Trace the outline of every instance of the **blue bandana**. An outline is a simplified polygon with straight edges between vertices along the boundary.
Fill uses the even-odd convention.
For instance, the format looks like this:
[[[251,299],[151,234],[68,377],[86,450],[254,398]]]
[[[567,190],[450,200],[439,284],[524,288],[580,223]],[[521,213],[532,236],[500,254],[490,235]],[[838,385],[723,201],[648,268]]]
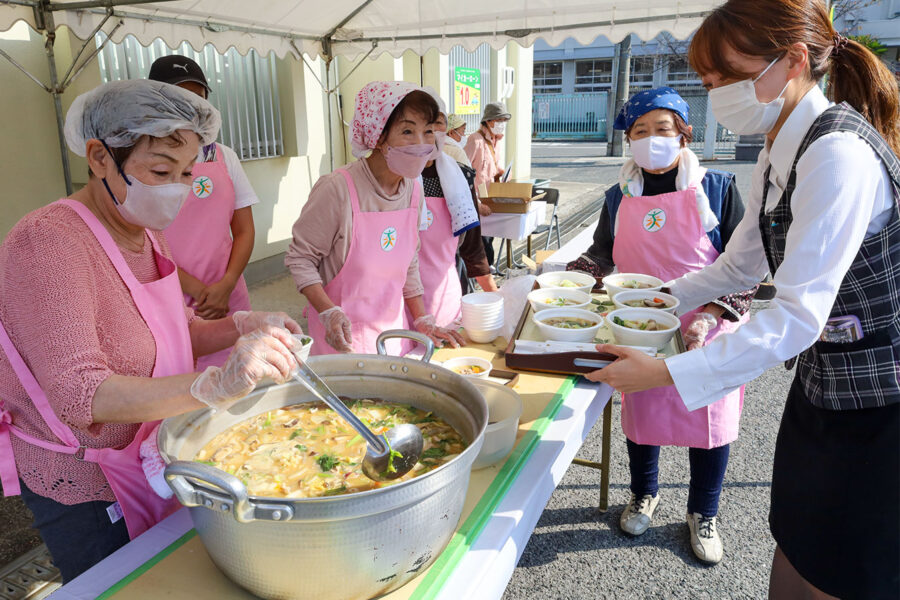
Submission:
[[[669,87],[661,87],[639,92],[630,98],[625,104],[615,120],[613,129],[620,130],[628,130],[634,122],[648,112],[658,109],[667,109],[677,113],[687,125],[689,109],[688,105],[675,89]]]

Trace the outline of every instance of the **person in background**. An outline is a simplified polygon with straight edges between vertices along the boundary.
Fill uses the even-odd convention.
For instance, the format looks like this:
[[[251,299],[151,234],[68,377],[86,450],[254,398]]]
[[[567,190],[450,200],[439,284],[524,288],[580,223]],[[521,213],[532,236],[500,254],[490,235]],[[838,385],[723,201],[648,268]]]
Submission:
[[[253,249],[255,235],[252,208],[259,200],[252,188],[234,150],[215,141],[202,147],[197,161],[192,170],[191,192],[175,220],[164,232],[178,267],[179,280],[188,305],[203,319],[219,319],[239,311],[251,311],[249,293],[243,275]],[[148,79],[179,86],[207,99],[211,90],[202,69],[195,61],[183,56],[172,55],[159,58],[151,66]],[[222,366],[231,350],[227,348],[219,352],[198,358],[198,370],[211,365]]]
[[[476,196],[474,192],[474,171],[458,163],[448,154],[438,152],[436,158],[428,162],[421,176],[426,197],[427,215],[425,227],[420,233],[421,246],[419,251],[420,271],[423,285],[426,311],[436,316],[439,322],[453,323],[459,319],[461,307],[461,295],[467,291],[468,277],[475,278],[484,291],[494,291],[498,289],[490,272],[481,238]],[[438,118],[435,124],[435,141],[438,151],[446,149],[447,132],[446,105],[434,89],[425,88],[439,106]],[[466,286],[456,284],[463,281],[464,271]]]
[[[602,278],[618,267],[618,271],[649,274],[666,281],[710,265],[725,248],[744,212],[733,174],[701,167],[697,157],[688,147],[692,139],[688,105],[673,88],[665,87],[638,92],[626,103],[613,126],[624,131],[633,155],[621,168],[618,183],[608,189],[591,248],[566,268],[585,271]],[[743,387],[728,393],[702,411],[688,411],[674,386],[622,396],[622,427],[625,434],[629,458],[631,498],[619,521],[623,532],[639,536],[647,530],[659,502],[658,465],[660,445],[688,446],[690,481],[686,516],[693,553],[703,562],[718,563],[724,554],[717,521],[718,507],[731,444],[737,437],[743,400]],[[689,349],[701,347],[721,334],[733,331],[746,319],[755,289],[724,297],[681,315],[683,337]]]
[[[505,169],[500,163],[497,145],[504,135],[507,124],[511,117],[504,104],[500,102],[486,104],[483,114],[480,127],[474,134],[468,136],[464,149],[471,165],[475,172],[475,182],[476,190],[493,182],[499,181]],[[493,237],[482,237],[488,263],[492,265],[495,261],[495,254],[493,246]],[[479,202],[479,211],[482,216],[487,216],[491,214],[490,208]]]
[[[224,411],[267,376],[284,382],[297,365],[292,353],[299,346],[292,335],[302,333],[298,325],[283,314],[249,312],[215,320],[199,319],[185,306],[175,265],[161,231],[173,221],[190,191],[191,171],[201,145],[212,142],[218,134],[221,116],[205,99],[172,85],[144,80],[109,82],[75,98],[66,116],[65,133],[69,149],[88,160],[88,183],[70,196],[24,215],[0,245],[0,480],[5,496],[21,495],[66,583],[177,509],[160,469],[147,471],[147,462],[160,466],[155,434],[161,419],[206,407]],[[235,346],[224,366],[194,372],[195,357],[230,347]]]
[[[434,127],[439,108],[430,95],[411,83],[396,81],[380,81],[367,84],[358,94],[351,131],[352,152],[359,160],[318,179],[293,228],[293,238],[284,261],[298,289],[310,301],[309,332],[316,342],[311,349],[314,354],[350,353],[376,353],[376,339],[384,330],[406,328],[405,308],[413,318],[412,327],[433,339],[439,345],[446,341],[457,347],[463,340],[457,332],[442,328],[425,308],[418,256],[420,224],[425,213],[421,186],[417,181],[427,161],[436,153]],[[413,347],[409,343],[390,344],[391,353],[406,353]]]
[[[452,157],[457,162],[470,168],[472,166],[470,161],[464,150],[467,140],[465,133],[467,125],[463,118],[459,115],[454,114],[446,115],[447,123],[447,135],[443,151]]]
[[[683,308],[691,308],[758,282],[769,270],[777,292],[767,309],[754,314],[747,324],[701,348],[659,361],[624,347],[600,346],[620,358],[587,376],[627,393],[674,384],[689,411],[703,410],[723,395],[783,362],[796,369],[776,440],[771,483],[770,529],[776,543],[769,588],[772,600],[803,598],[896,599],[900,593],[900,215],[900,107],[896,80],[886,65],[865,46],[836,32],[830,20],[828,7],[822,0],[729,0],[707,15],[691,42],[688,59],[706,87],[717,122],[739,135],[765,134],[767,141],[758,159],[745,216],[732,235],[726,250],[712,265],[668,284]],[[838,105],[829,101],[818,85],[827,76],[827,92]]]

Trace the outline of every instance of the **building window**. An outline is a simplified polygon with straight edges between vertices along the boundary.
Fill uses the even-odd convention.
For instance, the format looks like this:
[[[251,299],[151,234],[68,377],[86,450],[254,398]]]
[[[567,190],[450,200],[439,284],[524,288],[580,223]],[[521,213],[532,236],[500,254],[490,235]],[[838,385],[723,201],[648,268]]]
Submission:
[[[699,76],[691,67],[686,57],[677,55],[668,56],[668,74],[667,81],[670,86],[677,87],[692,86],[701,85],[701,81]]]
[[[533,92],[536,94],[557,94],[562,92],[562,62],[556,61],[554,62],[538,62],[534,63],[533,74]]]
[[[593,60],[579,60],[575,62],[576,77],[575,78],[575,92],[595,92],[608,91],[612,89],[613,74],[612,69],[613,63],[612,59],[597,59]]]
[[[655,67],[655,61],[653,56],[632,56],[631,60],[630,87],[642,89],[653,87],[653,83]]]
[[[274,54],[264,58],[252,49],[244,57],[232,47],[222,55],[209,43],[198,53],[186,42],[173,51],[159,38],[145,48],[132,36],[128,36],[120,43],[108,43],[98,56],[102,80],[107,81],[146,78],[153,61],[161,56],[177,54],[189,57],[196,61],[204,71],[211,89],[209,100],[221,113],[222,125],[217,141],[234,149],[241,160],[268,158],[284,154],[281,118]],[[98,46],[103,40],[98,33],[97,40]]]

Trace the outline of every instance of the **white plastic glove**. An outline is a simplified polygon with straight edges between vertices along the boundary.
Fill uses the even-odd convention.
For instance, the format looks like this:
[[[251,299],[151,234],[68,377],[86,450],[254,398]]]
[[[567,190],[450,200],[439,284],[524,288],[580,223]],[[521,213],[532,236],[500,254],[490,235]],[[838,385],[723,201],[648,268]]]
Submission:
[[[684,341],[688,350],[693,350],[702,347],[710,331],[716,327],[718,322],[716,317],[706,312],[698,312],[689,326],[683,334]]]
[[[192,396],[216,410],[225,410],[252,391],[262,378],[269,377],[278,382],[285,382],[297,367],[297,362],[292,352],[297,343],[287,330],[269,325],[239,338],[223,367],[209,367],[194,380],[190,391]]]
[[[352,344],[352,327],[349,319],[340,306],[335,306],[326,310],[319,314],[319,318],[326,331],[326,342],[333,348],[339,352],[344,353],[350,353],[353,351]]]
[[[250,333],[267,325],[283,328],[295,334],[302,334],[303,332],[300,326],[293,319],[283,312],[245,311],[236,311],[232,316],[236,329],[240,335],[245,335]]]
[[[413,324],[414,328],[419,332],[429,337],[437,347],[441,347],[445,341],[450,343],[451,347],[458,348],[465,343],[461,334],[454,330],[449,328],[437,327],[435,316],[428,314],[420,317],[415,320]]]

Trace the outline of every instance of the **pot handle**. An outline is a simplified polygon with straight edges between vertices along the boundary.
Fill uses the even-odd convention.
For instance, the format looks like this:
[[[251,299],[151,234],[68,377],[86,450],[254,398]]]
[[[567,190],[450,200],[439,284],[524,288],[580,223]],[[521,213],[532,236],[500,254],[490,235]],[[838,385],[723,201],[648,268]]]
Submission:
[[[192,461],[176,461],[166,466],[164,476],[177,498],[184,506],[191,507],[203,506],[207,509],[224,512],[231,512],[236,520],[241,523],[247,523],[256,520],[289,520],[293,515],[293,510],[289,505],[259,504],[251,501],[246,488],[240,480],[232,475],[209,465]],[[192,479],[214,488],[210,489],[203,486],[198,486]]]
[[[425,353],[421,360],[426,363],[429,363],[435,350],[434,344],[431,339],[423,334],[409,330],[399,329],[395,329],[382,332],[378,337],[376,341],[376,346],[378,354],[384,356],[388,356],[384,342],[389,339],[398,338],[410,339],[419,343],[425,346]]]

